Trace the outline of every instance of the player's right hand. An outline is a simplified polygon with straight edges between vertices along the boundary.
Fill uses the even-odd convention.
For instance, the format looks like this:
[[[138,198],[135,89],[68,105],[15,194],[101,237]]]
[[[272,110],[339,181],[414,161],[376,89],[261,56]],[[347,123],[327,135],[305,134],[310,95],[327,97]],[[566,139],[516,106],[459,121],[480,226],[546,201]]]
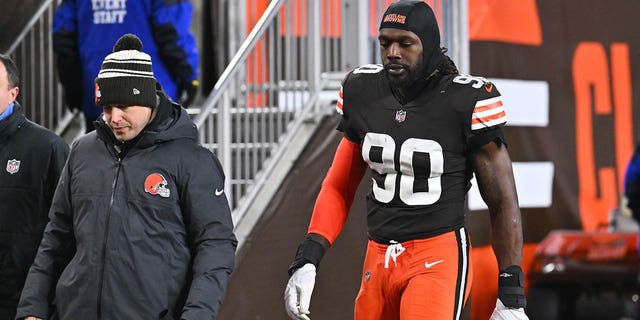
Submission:
[[[285,308],[287,313],[292,319],[299,320],[310,320],[308,314],[310,313],[309,308],[312,292],[315,284],[316,268],[313,264],[307,263],[293,273],[288,282],[285,291]]]

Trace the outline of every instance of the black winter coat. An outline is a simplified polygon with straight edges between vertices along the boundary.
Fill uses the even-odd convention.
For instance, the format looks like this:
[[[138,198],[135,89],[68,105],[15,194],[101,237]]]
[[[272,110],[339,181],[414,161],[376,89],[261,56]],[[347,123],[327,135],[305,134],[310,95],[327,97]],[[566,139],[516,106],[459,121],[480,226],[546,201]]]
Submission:
[[[161,94],[160,110],[170,110],[167,120],[161,119],[160,130],[145,129],[129,146],[124,157],[115,150],[113,134],[102,120],[97,122],[97,131],[87,134],[74,143],[50,212],[51,222],[47,225],[42,243],[28,276],[18,309],[18,316],[34,315],[47,320],[51,312],[49,305],[55,292],[55,313],[59,319],[216,319],[233,268],[236,244],[228,202],[223,192],[224,176],[217,158],[208,150],[198,145],[196,128],[185,110]]]
[[[26,119],[21,107],[16,101],[12,115],[0,122],[0,320],[13,319],[24,282],[29,268],[33,261],[46,224],[48,220],[47,215],[59,177],[69,152],[69,148],[62,138],[50,131]]]

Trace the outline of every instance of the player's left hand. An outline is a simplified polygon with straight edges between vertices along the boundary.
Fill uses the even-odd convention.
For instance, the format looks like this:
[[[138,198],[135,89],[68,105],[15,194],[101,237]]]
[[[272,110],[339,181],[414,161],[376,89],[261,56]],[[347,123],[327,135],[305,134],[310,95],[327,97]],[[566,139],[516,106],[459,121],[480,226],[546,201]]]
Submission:
[[[195,99],[198,90],[199,84],[199,80],[194,80],[190,81],[186,81],[180,84],[179,92],[180,98],[180,105],[185,108],[189,107]]]
[[[524,313],[524,308],[508,308],[502,303],[500,299],[497,299],[496,306],[489,320],[529,320],[528,316]]]

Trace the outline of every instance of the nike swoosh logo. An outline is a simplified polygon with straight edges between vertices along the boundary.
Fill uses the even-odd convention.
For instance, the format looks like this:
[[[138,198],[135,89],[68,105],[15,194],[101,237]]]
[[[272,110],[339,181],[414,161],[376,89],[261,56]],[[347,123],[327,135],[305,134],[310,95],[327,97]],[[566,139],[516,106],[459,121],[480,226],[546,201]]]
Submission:
[[[493,88],[493,84],[492,83],[489,87],[485,87],[485,90],[490,93],[491,92]]]
[[[224,189],[217,189],[216,187],[215,191],[215,195],[218,196],[220,196],[224,191]]]
[[[427,261],[425,261],[425,268],[429,269],[430,268],[444,261],[444,260],[445,259],[441,260],[430,263]]]

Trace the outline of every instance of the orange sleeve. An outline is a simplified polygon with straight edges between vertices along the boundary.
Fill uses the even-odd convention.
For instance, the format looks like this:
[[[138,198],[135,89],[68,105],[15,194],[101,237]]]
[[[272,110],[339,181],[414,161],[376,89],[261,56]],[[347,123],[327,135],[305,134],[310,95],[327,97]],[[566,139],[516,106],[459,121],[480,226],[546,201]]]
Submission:
[[[346,220],[357,189],[366,170],[367,166],[361,156],[361,146],[343,137],[336,151],[333,162],[326,175],[322,183],[321,189],[316,201],[308,230],[308,233],[314,233],[322,235],[332,244],[341,231]]]

